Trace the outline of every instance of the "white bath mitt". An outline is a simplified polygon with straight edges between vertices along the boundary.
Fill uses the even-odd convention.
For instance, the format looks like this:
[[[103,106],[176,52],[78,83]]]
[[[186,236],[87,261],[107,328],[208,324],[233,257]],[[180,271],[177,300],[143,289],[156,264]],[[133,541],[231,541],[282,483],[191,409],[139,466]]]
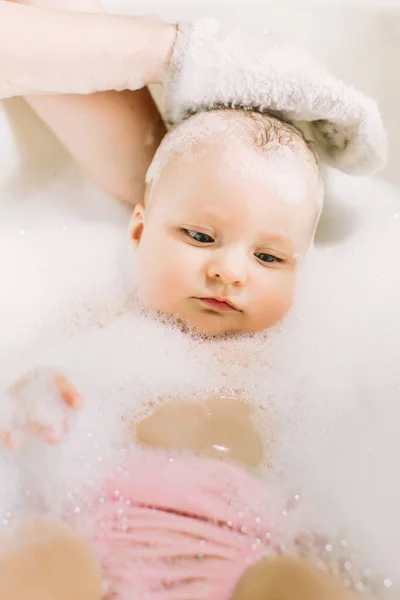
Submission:
[[[164,82],[164,104],[167,121],[174,123],[194,113],[219,107],[238,107],[273,113],[292,122],[309,122],[316,150],[322,160],[339,169],[351,174],[364,174],[376,171],[384,166],[387,158],[387,138],[376,103],[372,99],[333,76],[316,58],[300,45],[279,33],[223,25],[213,19],[203,19],[190,23],[180,23],[170,66]]]

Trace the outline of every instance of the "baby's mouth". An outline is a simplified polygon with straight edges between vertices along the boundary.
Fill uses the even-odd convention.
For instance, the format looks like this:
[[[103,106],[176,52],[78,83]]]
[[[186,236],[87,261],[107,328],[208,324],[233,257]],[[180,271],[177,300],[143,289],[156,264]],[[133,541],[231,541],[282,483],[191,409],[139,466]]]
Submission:
[[[208,308],[217,312],[222,312],[237,311],[239,310],[233,303],[226,299],[210,298],[199,298],[201,303]]]

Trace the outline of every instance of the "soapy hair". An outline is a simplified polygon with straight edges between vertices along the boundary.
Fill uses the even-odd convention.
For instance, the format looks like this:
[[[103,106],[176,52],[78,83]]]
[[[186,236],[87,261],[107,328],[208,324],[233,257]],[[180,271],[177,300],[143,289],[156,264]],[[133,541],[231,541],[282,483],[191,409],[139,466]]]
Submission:
[[[243,133],[247,133],[254,146],[263,149],[276,149],[283,146],[292,146],[299,144],[309,151],[310,154],[318,165],[318,160],[313,148],[313,142],[306,138],[302,130],[289,120],[285,120],[272,112],[262,112],[244,108],[217,108],[215,110],[237,119],[238,126],[243,126]]]
[[[158,178],[162,169],[173,155],[184,154],[189,151],[194,144],[206,139],[209,135],[230,134],[236,139],[241,137],[243,142],[249,142],[254,149],[263,152],[280,152],[285,149],[300,150],[309,165],[314,169],[318,179],[320,181],[319,165],[311,143],[297,126],[271,113],[263,113],[248,109],[217,107],[211,110],[190,115],[182,121],[171,128],[162,142],[147,173],[146,182],[149,183]],[[230,123],[234,123],[234,127],[230,127]]]

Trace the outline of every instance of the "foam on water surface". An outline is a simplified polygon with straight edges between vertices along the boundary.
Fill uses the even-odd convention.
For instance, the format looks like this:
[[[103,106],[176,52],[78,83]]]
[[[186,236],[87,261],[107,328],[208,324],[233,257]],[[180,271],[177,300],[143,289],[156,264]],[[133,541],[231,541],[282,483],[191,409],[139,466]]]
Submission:
[[[295,308],[281,329],[265,335],[214,342],[189,337],[173,326],[142,315],[126,302],[126,291],[134,287],[134,263],[124,224],[87,221],[73,216],[50,219],[38,209],[36,222],[21,236],[19,215],[2,226],[0,261],[2,278],[0,321],[1,381],[4,386],[33,366],[59,366],[84,396],[85,403],[69,436],[58,447],[46,447],[41,441],[29,441],[17,456],[0,449],[0,521],[5,529],[22,512],[49,510],[60,515],[67,499],[77,515],[86,513],[82,487],[97,486],[126,459],[130,440],[129,420],[148,409],[148,401],[165,401],[170,397],[197,397],[223,390],[239,392],[255,404],[265,436],[273,440],[273,452],[266,459],[264,478],[278,477],[285,489],[297,498],[311,530],[321,531],[334,541],[327,543],[326,560],[333,555],[341,561],[344,540],[355,549],[354,562],[378,572],[383,588],[392,591],[400,586],[397,540],[400,493],[397,459],[400,443],[396,430],[400,415],[400,353],[399,279],[400,203],[396,193],[378,180],[355,180],[337,175],[329,184],[330,195],[315,251],[308,254]],[[334,228],[335,221],[347,225]]]

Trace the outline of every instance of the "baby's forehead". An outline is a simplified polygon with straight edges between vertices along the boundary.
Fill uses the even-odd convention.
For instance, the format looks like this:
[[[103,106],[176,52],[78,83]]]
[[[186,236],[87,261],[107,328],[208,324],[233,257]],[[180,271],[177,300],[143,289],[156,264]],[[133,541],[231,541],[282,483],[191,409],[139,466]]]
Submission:
[[[219,112],[212,112],[210,113],[200,113],[178,124],[167,133],[164,139],[161,143],[150,166],[146,176],[146,182],[149,183],[158,179],[163,169],[173,158],[177,157],[183,159],[200,145],[207,146],[212,140],[216,136],[228,135],[229,131],[228,121]]]
[[[296,204],[308,196],[319,212],[322,199],[322,187],[317,166],[314,158],[299,134],[292,136],[290,126],[279,121],[268,133],[261,127],[267,117],[252,118],[238,111],[215,111],[196,115],[174,127],[166,136],[157,152],[147,175],[148,197],[154,195],[148,191],[167,181],[170,188],[182,183],[186,175],[193,179],[193,185],[203,185],[205,180],[210,179],[211,171],[229,169],[233,175],[239,174],[243,181],[251,187],[255,182],[271,188],[271,192],[282,197],[288,204]],[[226,185],[229,188],[229,172]]]
[[[309,195],[308,181],[303,172],[303,165],[285,153],[273,153],[273,159],[269,161],[246,146],[234,144],[225,149],[215,141],[207,146],[207,152],[202,153],[203,144],[197,145],[191,159],[188,155],[176,154],[168,160],[159,177],[149,186],[148,203],[151,211],[156,208],[156,222],[179,222],[223,231],[227,240],[230,235],[251,236],[261,240],[264,231],[278,233],[296,239],[300,236],[302,240],[309,237],[314,230],[318,211],[315,195]]]

